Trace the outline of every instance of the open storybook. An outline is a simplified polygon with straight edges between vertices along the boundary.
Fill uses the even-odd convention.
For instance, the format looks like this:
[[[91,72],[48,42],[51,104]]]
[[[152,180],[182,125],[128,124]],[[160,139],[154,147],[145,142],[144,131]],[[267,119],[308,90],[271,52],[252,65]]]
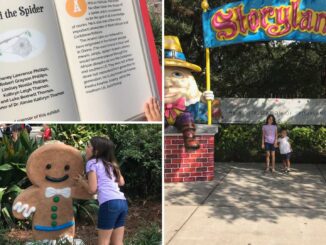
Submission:
[[[156,51],[146,0],[4,0],[0,1],[0,121],[119,121],[140,120],[144,115],[144,104],[151,97],[161,98],[161,69]]]

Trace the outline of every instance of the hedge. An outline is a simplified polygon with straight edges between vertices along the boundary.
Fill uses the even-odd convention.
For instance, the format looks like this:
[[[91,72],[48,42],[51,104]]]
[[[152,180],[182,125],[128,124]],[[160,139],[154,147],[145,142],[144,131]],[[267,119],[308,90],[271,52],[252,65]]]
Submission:
[[[265,153],[261,148],[262,127],[262,123],[254,125],[235,124],[229,125],[224,124],[220,125],[219,133],[216,136],[216,144],[215,155],[216,161],[257,162],[263,161]],[[295,163],[326,163],[326,126],[309,126],[289,125],[283,124],[278,126],[278,130],[284,128],[288,130],[288,135],[292,143],[293,152],[291,160]],[[277,150],[277,161],[281,161],[279,152]]]

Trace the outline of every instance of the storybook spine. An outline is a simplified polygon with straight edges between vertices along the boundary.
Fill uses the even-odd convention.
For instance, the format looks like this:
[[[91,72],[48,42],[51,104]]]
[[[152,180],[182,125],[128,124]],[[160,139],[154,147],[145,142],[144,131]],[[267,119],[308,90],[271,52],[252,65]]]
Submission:
[[[161,67],[160,65],[156,47],[155,44],[155,39],[153,33],[150,16],[149,13],[147,6],[146,0],[139,0],[140,2],[141,11],[143,23],[145,28],[148,46],[150,50],[153,67],[155,74],[158,89],[160,97],[162,98],[162,74]]]

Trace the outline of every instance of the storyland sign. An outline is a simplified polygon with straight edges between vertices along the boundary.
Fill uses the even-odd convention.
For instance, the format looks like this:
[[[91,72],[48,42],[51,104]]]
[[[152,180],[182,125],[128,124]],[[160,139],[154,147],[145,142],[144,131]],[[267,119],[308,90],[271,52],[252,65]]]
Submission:
[[[267,99],[245,98],[221,98],[221,108],[223,116],[222,123],[232,123],[255,124],[265,120],[268,114],[274,114],[278,123],[285,123],[299,125],[326,125],[326,99]]]
[[[203,23],[205,47],[210,48],[238,43],[275,40],[292,40],[314,42],[326,42],[326,0],[242,0],[244,1],[235,2],[209,10],[203,14]]]

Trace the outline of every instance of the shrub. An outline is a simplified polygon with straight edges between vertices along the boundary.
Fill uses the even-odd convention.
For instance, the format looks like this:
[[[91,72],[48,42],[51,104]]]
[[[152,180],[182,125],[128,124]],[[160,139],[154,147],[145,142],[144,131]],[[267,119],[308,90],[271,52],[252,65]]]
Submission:
[[[240,161],[247,162],[254,161],[259,162],[263,161],[264,152],[261,148],[261,141],[262,133],[261,131],[262,123],[254,125],[221,125],[220,130],[216,137],[216,161]],[[293,154],[292,160],[295,162],[320,163],[325,162],[326,144],[326,128],[321,126],[301,126],[281,124],[277,128],[285,128],[289,131],[289,136],[292,142]],[[277,153],[278,161],[279,159],[279,154]]]

